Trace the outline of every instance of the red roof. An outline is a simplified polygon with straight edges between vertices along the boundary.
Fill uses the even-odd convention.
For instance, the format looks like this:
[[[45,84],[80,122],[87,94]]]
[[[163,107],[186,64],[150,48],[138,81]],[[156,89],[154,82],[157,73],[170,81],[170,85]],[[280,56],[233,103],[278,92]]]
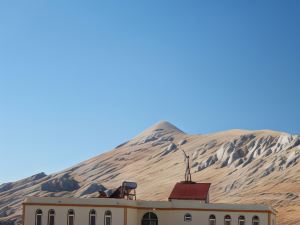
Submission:
[[[208,195],[209,189],[211,184],[209,183],[203,183],[185,182],[180,182],[182,183],[177,183],[174,187],[169,197],[169,200],[173,199],[186,200],[206,200]]]

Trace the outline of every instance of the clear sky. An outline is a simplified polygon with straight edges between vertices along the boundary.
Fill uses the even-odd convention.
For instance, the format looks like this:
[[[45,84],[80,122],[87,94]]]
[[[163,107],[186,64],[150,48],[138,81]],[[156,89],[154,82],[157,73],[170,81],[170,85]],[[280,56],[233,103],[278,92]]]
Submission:
[[[188,133],[207,133],[236,128],[245,129],[271,129],[300,134],[300,12],[300,0],[263,0],[209,1],[191,0],[187,1],[169,0],[104,1],[100,0],[71,1],[67,0],[0,0],[0,183],[16,180],[42,171],[49,173],[60,170],[108,150],[129,139],[160,120],[167,120]]]

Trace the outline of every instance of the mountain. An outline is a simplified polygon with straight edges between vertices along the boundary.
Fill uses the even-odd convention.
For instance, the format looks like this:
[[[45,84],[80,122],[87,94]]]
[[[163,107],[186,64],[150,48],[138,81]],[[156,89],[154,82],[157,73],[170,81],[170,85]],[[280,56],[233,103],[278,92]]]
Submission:
[[[300,188],[300,136],[285,133],[266,130],[257,131],[237,130],[232,130],[210,134],[196,135],[187,134],[168,122],[162,121],[151,127],[127,142],[119,145],[115,149],[80,163],[63,171],[48,175],[41,173],[19,181],[0,185],[0,224],[10,224],[14,222],[19,223],[21,219],[21,203],[25,196],[39,196],[92,197],[96,196],[98,191],[117,187],[125,180],[134,181],[138,183],[137,195],[139,199],[152,200],[166,200],[174,184],[184,179],[184,158],[180,148],[187,152],[191,157],[192,180],[199,182],[208,182],[212,183],[210,196],[211,202],[220,203],[259,203],[270,204],[278,210],[278,224],[284,224],[288,225],[297,224],[299,219],[300,202],[299,198]]]

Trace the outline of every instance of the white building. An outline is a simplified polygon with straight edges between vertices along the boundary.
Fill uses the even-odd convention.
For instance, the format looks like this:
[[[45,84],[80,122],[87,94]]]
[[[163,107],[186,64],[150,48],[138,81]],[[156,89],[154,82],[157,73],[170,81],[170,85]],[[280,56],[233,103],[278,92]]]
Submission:
[[[176,184],[169,198],[169,201],[148,201],[132,200],[117,198],[83,198],[27,197],[23,204],[23,225],[186,225],[276,225],[276,211],[271,207],[264,205],[221,204],[213,204],[209,203],[208,193],[210,184],[189,182],[182,182]]]

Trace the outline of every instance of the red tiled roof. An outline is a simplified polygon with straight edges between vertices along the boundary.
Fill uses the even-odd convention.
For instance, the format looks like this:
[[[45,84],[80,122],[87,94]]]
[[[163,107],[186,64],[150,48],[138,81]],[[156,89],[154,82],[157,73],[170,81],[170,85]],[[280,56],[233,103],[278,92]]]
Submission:
[[[186,200],[206,200],[208,195],[209,189],[211,184],[209,183],[203,183],[185,182],[180,182],[182,183],[177,183],[174,187],[169,197],[169,200],[173,199]]]

